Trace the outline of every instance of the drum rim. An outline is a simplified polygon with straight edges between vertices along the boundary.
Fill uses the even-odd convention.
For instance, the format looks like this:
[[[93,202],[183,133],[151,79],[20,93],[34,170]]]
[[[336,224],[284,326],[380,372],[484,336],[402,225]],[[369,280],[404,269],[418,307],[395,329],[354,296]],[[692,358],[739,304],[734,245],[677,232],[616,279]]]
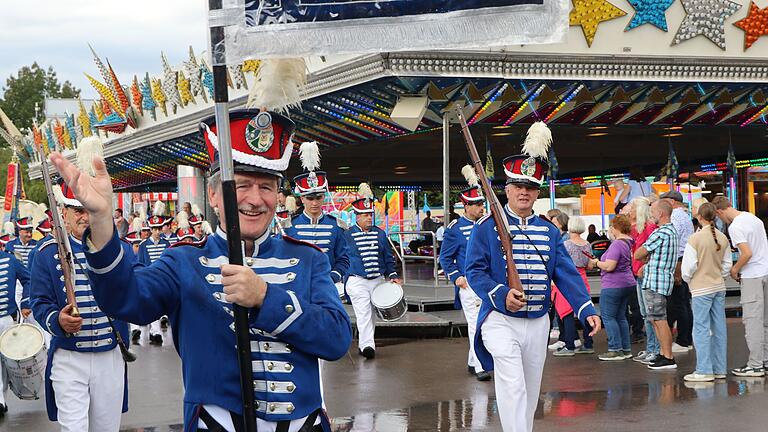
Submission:
[[[9,360],[18,361],[22,361],[34,357],[43,350],[45,349],[45,337],[42,329],[32,324],[23,322],[21,323],[16,323],[6,328],[0,335],[0,356]],[[26,327],[33,329],[38,332],[41,338],[42,344],[41,349],[36,352],[33,355],[20,358],[11,357],[2,352],[2,342],[7,332],[8,332],[16,328],[21,328]]]
[[[381,284],[377,285],[371,293],[371,302],[375,307],[385,309],[389,309],[394,307],[401,303],[405,303],[404,291],[400,285],[392,282],[386,282]],[[400,296],[393,303],[386,305],[377,305],[374,301],[374,297],[375,293],[379,288],[386,289],[392,289],[393,284],[400,292]],[[385,285],[389,285],[386,288]]]

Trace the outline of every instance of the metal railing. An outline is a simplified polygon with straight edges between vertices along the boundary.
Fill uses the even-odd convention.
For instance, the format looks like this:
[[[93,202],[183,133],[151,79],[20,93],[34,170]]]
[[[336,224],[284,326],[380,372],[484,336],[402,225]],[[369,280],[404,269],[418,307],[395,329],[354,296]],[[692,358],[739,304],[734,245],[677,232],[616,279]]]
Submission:
[[[400,231],[396,232],[391,232],[386,236],[396,255],[402,264],[402,279],[405,284],[406,280],[406,262],[409,260],[413,261],[420,260],[427,260],[433,262],[433,283],[436,288],[438,285],[438,266],[437,243],[435,233],[428,231]],[[431,237],[432,245],[432,256],[412,255],[405,254],[405,245],[404,236],[427,236]],[[391,238],[392,235],[397,235],[398,237],[399,248],[396,248]]]

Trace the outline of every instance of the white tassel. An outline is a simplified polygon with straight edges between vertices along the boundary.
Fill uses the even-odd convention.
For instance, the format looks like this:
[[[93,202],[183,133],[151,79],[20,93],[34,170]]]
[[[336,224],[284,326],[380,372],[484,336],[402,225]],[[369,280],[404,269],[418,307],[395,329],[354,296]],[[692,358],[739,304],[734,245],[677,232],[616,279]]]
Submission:
[[[187,212],[182,210],[177,214],[176,219],[178,227],[178,228],[185,229],[190,228],[189,219]]]
[[[3,224],[3,234],[12,235],[14,235],[15,231],[15,226],[13,222],[8,221]]]
[[[550,130],[544,122],[539,121],[533,124],[529,129],[522,149],[524,154],[545,160],[548,160],[549,148],[552,142],[552,135]]]
[[[202,216],[203,214],[198,205],[194,204],[192,204],[191,207],[191,215],[194,216]]]
[[[359,185],[358,190],[358,195],[361,195],[362,197],[369,198],[373,198],[373,193],[369,185],[369,184],[364,182]]]
[[[103,158],[103,145],[100,138],[94,135],[95,136],[86,137],[81,140],[77,147],[77,164],[80,170],[87,173],[91,176],[95,176],[95,172],[93,166],[93,161],[94,157],[98,156]]]
[[[159,200],[157,201],[156,201],[153,207],[153,213],[152,211],[153,216],[161,216],[164,214],[166,205],[165,204],[165,203]]]
[[[320,155],[319,148],[317,142],[311,141],[313,142],[306,142],[302,143],[299,150],[302,166],[305,170],[310,172],[315,171],[320,168]]]
[[[61,186],[57,184],[56,184],[54,185],[53,186],[53,191],[55,199],[58,205],[64,205],[65,199]]]
[[[291,195],[291,196],[286,197],[285,206],[286,210],[290,213],[296,212],[297,208],[297,202],[295,197]]]
[[[474,186],[479,184],[479,179],[476,173],[474,168],[470,165],[465,165],[461,170],[461,172],[464,177],[469,185],[470,186]]]
[[[280,113],[287,112],[289,108],[299,108],[301,103],[301,91],[306,83],[307,69],[304,59],[271,59],[263,60],[256,77],[254,84],[250,89],[247,107],[252,108],[264,108]]]
[[[131,223],[130,227],[130,231],[134,232],[138,232],[137,233],[141,231],[143,224],[143,220],[139,217],[135,217]]]
[[[213,231],[211,226],[209,222],[206,220],[207,221],[203,221],[201,225],[201,228],[206,235],[210,235],[213,234]]]

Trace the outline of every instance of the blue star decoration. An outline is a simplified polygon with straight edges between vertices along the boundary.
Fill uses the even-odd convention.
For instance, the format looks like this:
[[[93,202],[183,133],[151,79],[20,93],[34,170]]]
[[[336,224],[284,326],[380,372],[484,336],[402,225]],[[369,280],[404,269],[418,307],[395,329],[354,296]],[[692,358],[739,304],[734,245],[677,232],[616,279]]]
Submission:
[[[666,10],[673,4],[675,0],[627,0],[636,11],[631,21],[625,29],[625,33],[643,24],[651,24],[667,33],[668,27],[665,14]]]

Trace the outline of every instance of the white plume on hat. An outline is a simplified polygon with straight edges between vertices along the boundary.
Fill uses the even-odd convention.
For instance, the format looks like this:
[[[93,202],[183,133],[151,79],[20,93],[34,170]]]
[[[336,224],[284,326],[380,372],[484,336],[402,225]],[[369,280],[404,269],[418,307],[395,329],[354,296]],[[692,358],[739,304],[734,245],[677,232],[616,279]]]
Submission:
[[[475,170],[471,165],[467,164],[461,170],[462,175],[463,175],[467,182],[471,186],[475,186],[479,184],[479,179]]]
[[[143,221],[139,215],[132,220],[129,231],[136,232],[138,232],[137,233],[141,231],[143,226]]]
[[[252,108],[265,108],[279,113],[286,112],[289,108],[300,107],[301,99],[301,91],[306,83],[307,75],[307,67],[303,58],[289,58],[287,59],[268,59],[262,61],[254,83],[250,89],[247,107]]]
[[[53,189],[54,198],[55,198],[57,204],[60,205],[64,205],[65,199],[61,186],[58,184],[54,184],[52,189]]]
[[[82,139],[77,146],[77,164],[80,170],[86,172],[91,176],[95,176],[95,172],[93,166],[93,159],[97,156],[103,158],[103,145],[100,138],[94,135]]]
[[[15,226],[13,222],[8,221],[3,224],[3,234],[12,235],[14,235],[15,231]]]
[[[189,221],[189,217],[187,213],[187,212],[182,210],[177,214],[176,219],[177,224],[179,229],[186,229],[190,227]]]
[[[358,186],[358,194],[362,196],[363,197],[372,199],[373,197],[373,193],[369,184],[364,182]]]
[[[35,210],[37,209],[37,205],[33,203],[23,201],[19,203],[18,210],[18,219],[25,218],[34,218]]]
[[[37,204],[38,207],[41,212],[45,213],[48,209],[47,205],[44,203],[41,203]]]
[[[166,206],[164,202],[163,202],[159,200],[157,201],[156,201],[153,207],[153,213],[152,211],[153,216],[161,216],[164,214]]]
[[[144,210],[143,206],[139,211],[139,215],[138,217],[142,223],[147,220],[147,213],[145,208]]]
[[[297,209],[297,202],[295,197],[291,195],[287,197],[286,198],[285,203],[285,207],[288,212],[291,213],[295,212]]]
[[[202,231],[207,235],[213,234],[213,230],[209,222],[207,220],[202,222],[201,227]]]
[[[311,172],[316,170],[320,168],[320,153],[318,145],[315,141],[302,143],[299,150],[300,158],[302,166],[305,170]]]
[[[529,129],[522,148],[523,153],[533,157],[539,158],[544,160],[548,160],[549,148],[552,142],[552,135],[550,130],[544,122],[539,121],[534,123]]]
[[[202,216],[203,214],[198,205],[196,204],[192,204],[191,207],[191,215],[194,216]]]

